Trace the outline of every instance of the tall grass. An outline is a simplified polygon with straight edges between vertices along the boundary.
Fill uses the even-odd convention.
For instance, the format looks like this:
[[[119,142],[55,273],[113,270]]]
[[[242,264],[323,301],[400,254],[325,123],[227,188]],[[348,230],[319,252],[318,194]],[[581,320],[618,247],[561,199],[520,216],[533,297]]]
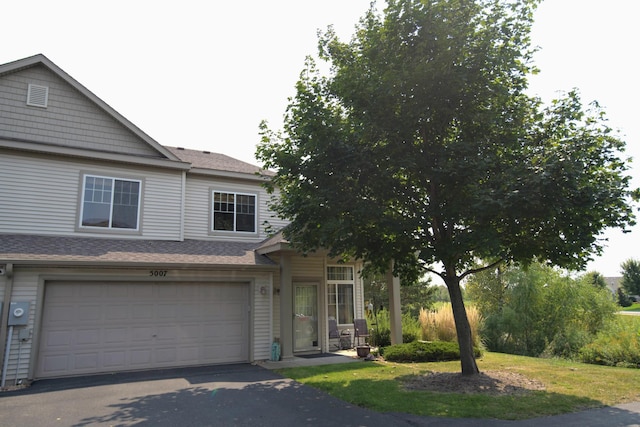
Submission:
[[[419,317],[421,331],[421,339],[429,341],[446,341],[457,342],[457,335],[451,303],[444,303],[436,311],[421,309]],[[480,347],[481,343],[479,333],[482,320],[480,313],[475,306],[468,306],[466,310],[471,329],[474,346]]]
[[[369,331],[371,337],[370,344],[379,347],[387,346],[391,345],[390,330],[390,316],[388,310],[384,309],[377,312],[374,317],[367,318]],[[421,333],[420,331],[421,327],[418,319],[414,317],[409,313],[402,313],[402,338],[405,343],[414,341],[418,339]]]

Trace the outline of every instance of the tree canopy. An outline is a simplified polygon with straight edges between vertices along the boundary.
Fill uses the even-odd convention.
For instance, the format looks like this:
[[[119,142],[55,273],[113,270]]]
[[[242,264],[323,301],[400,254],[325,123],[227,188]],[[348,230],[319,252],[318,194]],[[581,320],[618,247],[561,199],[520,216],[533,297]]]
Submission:
[[[621,264],[622,271],[622,275],[621,286],[625,291],[627,295],[640,295],[640,261],[632,259],[629,259]]]
[[[537,0],[390,0],[381,14],[373,5],[358,23],[351,41],[341,41],[331,28],[319,34],[319,58],[330,65],[328,76],[320,73],[314,59],[308,58],[286,112],[282,131],[273,131],[263,122],[257,158],[277,173],[267,187],[281,190],[273,209],[291,222],[286,230],[287,236],[302,252],[328,247],[334,256],[364,259],[372,269],[382,271],[393,265],[395,274],[414,280],[426,270],[441,276],[448,287],[458,330],[463,373],[477,373],[459,284],[465,276],[504,261],[527,262],[535,257],[566,268],[583,268],[590,256],[603,250],[597,235],[606,227],[625,227],[634,223],[629,185],[628,166],[621,154],[625,145],[607,125],[606,116],[596,103],[585,109],[576,90],[547,106],[527,94],[527,76],[535,72],[529,35]],[[478,268],[477,260],[487,260]]]
[[[535,262],[525,268],[515,265],[503,266],[481,272],[470,277],[465,286],[469,296],[474,300],[484,319],[482,332],[483,342],[490,351],[536,356],[543,355],[565,357],[575,357],[583,346],[595,339],[596,334],[605,327],[606,322],[613,318],[617,308],[606,285],[594,284],[594,273],[589,273],[574,278],[566,271]]]

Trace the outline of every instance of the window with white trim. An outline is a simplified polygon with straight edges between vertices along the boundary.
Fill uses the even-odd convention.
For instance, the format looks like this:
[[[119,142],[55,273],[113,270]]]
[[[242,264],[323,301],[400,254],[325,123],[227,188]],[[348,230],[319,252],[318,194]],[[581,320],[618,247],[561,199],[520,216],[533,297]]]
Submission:
[[[327,273],[328,303],[328,316],[336,319],[338,324],[352,324],[354,317],[354,293],[355,283],[353,266],[327,266]]]
[[[111,229],[139,230],[139,221],[141,186],[141,180],[122,179],[110,177],[90,175],[85,175],[83,179],[83,188],[80,221],[81,227],[94,227]]]
[[[223,231],[238,232],[255,233],[257,228],[257,210],[256,203],[257,197],[255,194],[251,194],[232,192],[225,192],[213,191],[212,220],[212,227],[213,231]]]

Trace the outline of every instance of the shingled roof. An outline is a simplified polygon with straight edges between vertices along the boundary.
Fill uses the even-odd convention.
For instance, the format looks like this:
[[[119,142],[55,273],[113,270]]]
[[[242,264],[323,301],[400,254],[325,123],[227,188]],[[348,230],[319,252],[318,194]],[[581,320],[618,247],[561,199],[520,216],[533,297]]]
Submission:
[[[191,163],[194,168],[208,169],[227,172],[233,172],[249,174],[259,174],[269,176],[275,175],[271,171],[265,170],[259,167],[230,157],[223,154],[177,147],[164,147],[167,149],[182,161]]]
[[[147,265],[186,266],[209,266],[232,265],[238,267],[266,267],[275,265],[268,257],[260,255],[255,252],[256,243],[246,242],[228,242],[195,240],[173,241],[70,237],[27,235],[0,235],[0,259],[4,262],[24,263],[81,264]]]

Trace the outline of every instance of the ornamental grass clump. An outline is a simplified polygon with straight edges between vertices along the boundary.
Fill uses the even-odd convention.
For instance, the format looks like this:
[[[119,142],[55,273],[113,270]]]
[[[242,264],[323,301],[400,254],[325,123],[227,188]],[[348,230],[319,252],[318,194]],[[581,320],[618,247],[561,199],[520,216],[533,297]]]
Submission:
[[[421,308],[419,318],[421,330],[421,339],[427,341],[438,341],[457,342],[457,336],[451,303],[441,305],[436,311],[428,310]],[[479,330],[482,322],[482,318],[475,306],[468,306],[466,310],[471,329],[472,336],[472,340],[474,347],[480,347],[480,342]]]

